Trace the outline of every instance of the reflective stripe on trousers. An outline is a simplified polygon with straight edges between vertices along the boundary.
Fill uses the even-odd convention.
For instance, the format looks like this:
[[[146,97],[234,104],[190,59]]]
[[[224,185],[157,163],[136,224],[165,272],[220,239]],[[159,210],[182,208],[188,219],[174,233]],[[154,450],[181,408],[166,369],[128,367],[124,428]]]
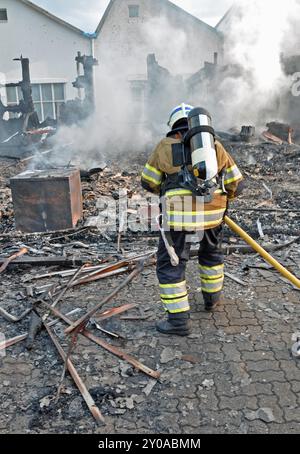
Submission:
[[[160,295],[164,308],[167,312],[174,313],[179,313],[188,311],[190,309],[186,285],[186,281],[174,284],[160,284]]]
[[[207,293],[216,293],[220,292],[223,288],[224,282],[224,264],[219,265],[211,267],[199,265],[202,292]]]

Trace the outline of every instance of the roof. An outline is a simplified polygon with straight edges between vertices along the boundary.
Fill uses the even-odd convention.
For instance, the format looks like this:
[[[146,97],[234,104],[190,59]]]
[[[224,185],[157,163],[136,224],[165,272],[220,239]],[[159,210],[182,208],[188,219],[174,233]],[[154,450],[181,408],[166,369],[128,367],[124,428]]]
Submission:
[[[32,2],[28,0],[17,0],[38,12],[46,16],[50,19],[67,28],[89,39],[94,38],[100,33],[107,18],[114,4],[118,0],[110,0],[110,1],[106,9],[96,30],[95,34],[89,34],[58,17],[44,9]],[[186,11],[168,0],[163,0],[167,6],[177,11],[181,14],[183,14],[199,24],[206,27],[211,31],[217,34],[221,33],[216,29],[219,25],[225,18],[231,12],[231,8],[215,28],[191,14]]]
[[[110,0],[110,1],[104,13],[96,30],[96,34],[98,35],[102,29],[105,22],[115,2],[115,0]]]
[[[88,38],[88,34],[85,33],[85,32],[78,28],[63,20],[35,4],[28,0],[17,0],[29,7],[42,14],[46,16],[50,19],[65,27],[66,27],[75,32]]]
[[[167,0],[161,0],[166,3],[166,5],[182,14],[183,14],[196,22],[200,25],[200,24],[206,27],[211,31],[215,33],[219,34],[219,31],[205,22],[199,19],[173,3],[171,1]],[[114,4],[117,0],[110,0],[110,1],[98,26],[96,30],[96,34],[98,35],[101,31],[106,20]]]
[[[229,9],[221,19],[218,23],[215,28],[218,29],[221,25],[231,14],[235,12],[236,6],[237,5],[232,5]]]

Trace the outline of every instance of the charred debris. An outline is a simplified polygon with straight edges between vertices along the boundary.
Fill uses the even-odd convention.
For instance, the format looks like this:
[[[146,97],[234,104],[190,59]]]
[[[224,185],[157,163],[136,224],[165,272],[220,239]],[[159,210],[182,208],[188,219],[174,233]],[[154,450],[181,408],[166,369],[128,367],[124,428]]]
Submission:
[[[61,105],[58,112],[56,112],[57,120],[47,118],[41,123],[35,110],[32,94],[32,88],[30,72],[30,62],[28,58],[21,57],[14,60],[21,63],[22,79],[19,83],[4,84],[4,88],[17,87],[20,89],[20,103],[12,105],[4,105],[0,98],[0,157],[19,160],[25,159],[39,152],[41,153],[48,154],[54,151],[49,143],[49,139],[57,132],[59,128],[65,125],[79,124],[93,114],[95,106],[94,93],[93,67],[98,64],[97,60],[91,56],[82,55],[79,51],[75,59],[78,76],[73,84],[74,88],[78,89],[78,97]]]
[[[144,308],[137,302],[109,307],[105,306],[127,287],[133,288],[141,273],[150,272],[154,264],[158,230],[130,229],[130,216],[137,226],[145,214],[144,195],[139,180],[140,170],[147,157],[147,150],[142,150],[130,160],[120,156],[89,172],[67,167],[53,169],[47,162],[46,155],[51,152],[46,141],[60,128],[58,123],[51,121],[39,123],[32,101],[28,59],[21,57],[23,79],[19,84],[24,98],[16,107],[0,105],[1,113],[19,113],[19,118],[0,120],[0,166],[0,279],[6,282],[5,292],[0,298],[0,316],[5,321],[6,339],[0,343],[0,350],[8,349],[22,342],[28,350],[34,349],[40,338],[40,331],[44,330],[60,357],[63,371],[61,382],[57,383],[56,400],[64,393],[64,374],[68,370],[91,414],[99,424],[104,424],[105,418],[83,380],[72,358],[75,353],[80,356],[79,338],[84,337],[87,341],[99,345],[99,352],[104,351],[116,356],[137,371],[155,380],[159,380],[160,372],[154,365],[148,365],[126,352],[126,338],[102,322],[122,316],[118,323],[126,324],[129,319],[141,324],[151,316],[151,307]],[[243,196],[232,205],[231,212],[241,225],[282,263],[291,269],[296,269],[299,263],[300,211],[299,163],[300,159],[299,126],[270,121],[265,132],[260,135],[254,126],[242,125],[227,132],[218,132],[219,137],[238,163],[246,178],[246,188]],[[159,97],[166,84],[171,88],[170,97],[177,87],[191,92],[209,79],[217,77],[217,54],[214,64],[206,64],[204,68],[184,83],[158,64],[154,55],[148,55],[148,99]],[[61,124],[78,124],[94,111],[94,99],[92,69],[97,62],[91,57],[86,57],[79,54],[76,59],[78,70],[78,78],[74,85],[80,91],[85,90],[85,98],[66,103],[61,112]],[[238,270],[236,274],[227,273],[227,278],[242,286],[247,286],[247,271],[252,267],[271,273],[272,269],[255,256],[250,248],[226,229],[224,236],[224,249],[229,260],[234,261]],[[75,300],[70,304],[70,296],[76,287],[79,300],[81,290],[96,282],[98,286],[98,302],[93,304]],[[119,203],[117,213],[98,203],[102,197],[109,197]],[[28,170],[28,164],[38,149],[40,153],[40,165],[33,170]],[[157,214],[154,209],[146,207],[148,228]],[[128,202],[125,209],[128,220],[124,222],[121,200],[125,192]],[[100,230],[96,221],[101,214],[105,221]],[[105,292],[108,281],[114,286],[110,293]],[[297,63],[293,60],[285,62],[288,68]],[[84,75],[80,76],[79,65],[84,67]],[[67,326],[71,336],[64,333]]]

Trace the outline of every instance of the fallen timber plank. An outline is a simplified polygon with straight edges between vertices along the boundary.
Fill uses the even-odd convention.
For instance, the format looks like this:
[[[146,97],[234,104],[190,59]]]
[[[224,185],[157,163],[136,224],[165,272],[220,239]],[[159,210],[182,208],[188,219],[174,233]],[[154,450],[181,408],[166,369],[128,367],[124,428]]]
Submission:
[[[27,233],[23,233],[18,231],[14,231],[7,233],[1,233],[0,236],[0,240],[6,238],[16,239],[25,238],[30,238],[45,237],[58,234],[61,235],[59,238],[54,238],[49,241],[55,241],[59,239],[63,239],[66,237],[73,236],[83,232],[84,231],[92,231],[96,229],[92,227],[80,227],[82,228],[68,229],[55,231],[41,232]]]
[[[68,258],[56,256],[58,257],[18,257],[14,259],[10,258],[12,260],[8,263],[7,267],[25,266],[29,265],[32,266],[58,266],[75,267],[90,263],[92,260],[88,257],[76,257]],[[137,260],[135,259],[127,259],[117,264],[116,263],[106,266],[100,264],[85,270],[86,277],[82,277],[75,283],[76,285],[91,282],[103,278],[109,277],[115,274],[126,272],[128,270],[117,268],[121,265],[127,265]],[[225,254],[228,255],[235,252],[239,252],[243,254],[254,253],[253,249],[249,246],[245,244],[229,245],[224,244],[223,247]],[[275,252],[285,248],[299,241],[299,237],[298,237],[286,243],[279,245],[271,245],[264,248],[269,252]],[[7,262],[8,258],[0,256],[0,266]],[[191,258],[197,256],[199,250],[192,250],[190,254]],[[109,270],[115,268],[115,271],[107,272]],[[46,274],[39,277],[48,277]],[[72,274],[71,269],[68,273]],[[154,261],[150,264],[154,265]],[[76,269],[72,272],[75,273]]]
[[[4,272],[9,265],[11,263],[15,261],[20,257],[27,253],[29,251],[25,248],[22,248],[21,250],[9,257],[4,259],[3,259],[2,263],[0,260],[0,264],[2,264],[2,266],[0,268],[0,273]]]
[[[11,266],[24,266],[28,265],[33,266],[62,266],[73,267],[91,264],[91,257],[72,257],[68,258],[59,256],[40,257],[31,257],[33,256],[23,257],[11,258],[0,256],[0,265],[4,264],[9,259],[11,260],[8,265]],[[141,256],[132,257],[117,263],[107,264],[103,267],[102,272],[106,269],[117,266],[117,268],[138,261],[139,258],[149,258],[154,254],[149,252]],[[99,263],[95,265],[95,269],[92,265],[91,267],[91,271],[100,271],[104,263]]]
[[[138,306],[136,303],[131,303],[119,307],[110,309],[103,312],[98,315],[95,315],[95,318],[102,321],[106,319],[110,318],[116,315],[118,315],[127,311]]]
[[[0,315],[4,317],[7,321],[14,323],[20,322],[22,320],[32,311],[32,307],[26,310],[19,316],[18,317],[11,314],[7,312],[4,308],[0,307]]]
[[[160,378],[160,371],[155,371],[142,364],[136,359],[130,355],[122,351],[118,348],[93,335],[93,334],[86,330],[81,333],[89,339],[113,354],[126,361],[134,367],[142,371],[148,375],[156,379]]]
[[[140,362],[132,356],[127,354],[117,347],[114,346],[95,336],[88,330],[85,329],[79,333],[86,337],[106,350],[109,351],[116,356],[126,361],[134,367],[139,370],[143,372],[147,375],[157,379],[161,376],[159,371],[155,371],[146,366]],[[43,304],[55,315],[64,321],[70,326],[72,326],[72,321],[58,310],[56,308],[52,308],[49,304],[44,301],[43,300]]]
[[[28,333],[25,333],[25,334],[17,336],[13,338],[11,338],[0,343],[0,351],[4,350],[9,347],[14,345],[26,339],[28,335]]]
[[[73,379],[80,392],[88,407],[91,413],[99,425],[100,424],[105,424],[104,418],[96,404],[78,373],[74,365],[71,360],[67,356],[54,334],[50,328],[47,323],[43,322],[44,325],[52,341],[60,355],[63,361],[65,362],[69,372]]]
[[[83,329],[90,318],[98,312],[101,307],[107,303],[112,299],[125,287],[137,276],[141,273],[144,268],[144,261],[141,261],[132,272],[118,287],[114,289],[112,293],[109,295],[101,302],[88,312],[82,317],[77,321],[73,323],[66,329],[65,334],[69,334],[76,330],[78,332]]]
[[[73,258],[57,257],[52,256],[50,257],[21,257],[17,258],[8,264],[9,267],[14,266],[23,266],[27,265],[34,266],[81,266],[86,263],[90,263],[90,258],[86,257],[71,257]],[[5,263],[8,257],[0,257],[0,265]]]

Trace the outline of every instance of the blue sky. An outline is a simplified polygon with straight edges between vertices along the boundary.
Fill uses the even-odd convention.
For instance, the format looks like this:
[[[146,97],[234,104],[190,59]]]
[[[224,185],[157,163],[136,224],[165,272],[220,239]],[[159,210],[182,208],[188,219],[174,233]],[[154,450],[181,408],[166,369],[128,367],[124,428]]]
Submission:
[[[110,0],[30,0],[34,3],[72,24],[87,32],[93,32],[96,28],[109,1]],[[231,5],[234,0],[216,0],[212,2],[211,0],[171,0],[177,5],[209,24],[215,26]]]

